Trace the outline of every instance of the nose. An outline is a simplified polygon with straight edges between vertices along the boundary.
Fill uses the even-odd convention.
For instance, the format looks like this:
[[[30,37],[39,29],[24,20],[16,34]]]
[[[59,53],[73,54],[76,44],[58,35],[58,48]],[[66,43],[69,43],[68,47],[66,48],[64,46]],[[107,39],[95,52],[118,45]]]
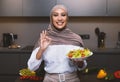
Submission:
[[[60,14],[58,17],[58,20],[62,20],[62,16]]]

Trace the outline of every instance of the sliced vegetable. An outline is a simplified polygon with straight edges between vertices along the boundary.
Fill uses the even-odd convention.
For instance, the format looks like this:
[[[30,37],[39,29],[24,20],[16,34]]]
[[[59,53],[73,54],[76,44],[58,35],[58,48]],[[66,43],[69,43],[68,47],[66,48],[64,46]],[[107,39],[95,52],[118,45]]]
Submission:
[[[99,79],[102,79],[106,77],[107,74],[105,70],[104,69],[100,69],[100,70],[97,75],[98,80]]]
[[[111,80],[115,79],[114,74],[107,74],[105,78],[105,80]]]
[[[120,70],[115,72],[114,73],[115,78],[116,78],[120,79]]]
[[[90,55],[91,55],[91,51],[90,50],[86,48],[87,49],[82,49],[72,50],[66,55],[70,58],[77,58],[86,57]]]
[[[20,80],[28,80],[26,79],[33,80],[43,80],[43,77],[37,76],[20,76]]]
[[[92,68],[86,68],[80,72],[84,73],[82,74],[86,74],[97,73],[99,70],[99,68],[95,67],[90,67]]]
[[[35,76],[36,74],[37,73],[26,68],[23,68],[25,69],[21,69],[19,72],[21,73],[18,73],[22,76]]]

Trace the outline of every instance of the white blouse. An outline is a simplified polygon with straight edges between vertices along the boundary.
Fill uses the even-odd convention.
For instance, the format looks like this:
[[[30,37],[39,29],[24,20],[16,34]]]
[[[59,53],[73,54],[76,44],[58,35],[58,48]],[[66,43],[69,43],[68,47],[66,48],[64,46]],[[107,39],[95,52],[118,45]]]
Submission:
[[[81,49],[82,47],[75,46],[71,45],[50,45],[45,51],[42,55],[42,58],[39,60],[36,59],[36,55],[40,47],[38,47],[35,49],[33,51],[29,60],[28,61],[28,67],[29,69],[34,71],[38,69],[43,59],[45,62],[45,66],[44,68],[46,72],[51,73],[68,73],[72,72],[77,71],[78,68],[76,67],[78,66],[74,65],[72,61],[71,62],[69,58],[67,58],[67,53],[71,50],[77,49]],[[84,69],[87,65],[87,63],[85,59],[84,61],[84,66],[81,68],[78,69],[81,70]]]

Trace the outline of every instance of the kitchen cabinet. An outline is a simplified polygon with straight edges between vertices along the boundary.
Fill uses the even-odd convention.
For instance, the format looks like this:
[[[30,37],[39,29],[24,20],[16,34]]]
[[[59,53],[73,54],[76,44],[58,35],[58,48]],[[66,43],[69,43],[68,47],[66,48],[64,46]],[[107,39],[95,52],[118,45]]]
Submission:
[[[57,0],[57,4],[64,4],[67,8],[69,12],[69,16],[105,16],[106,14],[106,0]]]
[[[23,53],[25,54],[20,54],[20,69],[27,68],[27,64],[28,60],[29,59],[31,54],[29,54]]]
[[[49,14],[51,10],[52,7],[56,4],[56,0],[22,0],[23,2],[23,6],[22,4],[23,8],[23,16],[49,16]]]
[[[49,16],[51,10],[54,5],[59,4],[64,4],[67,8],[69,12],[69,16],[75,16],[73,17],[80,16],[84,16],[82,17],[87,16],[120,16],[120,10],[119,12],[120,6],[120,0],[69,0],[71,1],[67,0],[0,0],[0,17],[12,16],[16,17],[14,16],[23,16],[21,17],[28,16],[39,16],[44,17]]]
[[[120,0],[70,0],[72,1],[66,0],[23,0],[22,8],[23,10],[22,9],[23,13],[22,11],[23,15],[21,16],[49,16],[50,11],[54,5],[59,4],[64,4],[67,8],[69,12],[69,16],[120,16],[120,12],[119,10],[120,6],[119,3],[120,5]]]
[[[119,62],[120,58],[120,49],[116,50],[117,49],[102,49],[100,50],[93,50],[93,55],[87,59],[88,67],[89,68],[97,67],[98,68],[105,68],[105,69],[108,73],[112,73],[116,71],[116,70],[120,70],[120,66]],[[81,81],[82,82],[119,82],[120,80],[118,79],[109,80],[101,79],[97,79],[96,77],[98,72],[96,71],[93,72],[92,70],[92,72],[88,74],[84,74],[80,73],[80,76],[79,74]],[[37,82],[39,81],[29,80],[20,80],[19,76],[18,78],[16,78],[15,82]],[[40,80],[39,82],[41,82]]]
[[[0,82],[14,82],[15,80],[19,75],[19,70],[25,68],[27,68],[27,62],[30,56],[30,53],[21,53],[23,54],[19,53],[13,53],[15,52],[11,53],[0,53]]]
[[[117,70],[119,70],[120,66],[120,64],[118,64],[118,63],[120,59],[120,54],[119,53],[117,54],[110,54],[112,53],[106,54],[102,54],[96,53],[98,54],[95,54],[89,58],[88,59],[88,67],[92,67],[105,68],[107,71],[114,72]]]
[[[108,2],[107,8],[107,12],[108,16],[120,16],[120,9],[119,11],[120,7],[120,0],[107,0]]]
[[[27,63],[28,59],[30,56],[32,51],[30,50],[26,50],[16,49],[12,49],[4,48],[0,47],[0,82],[14,82],[15,80],[19,75],[19,70],[25,68],[27,68]]]
[[[0,16],[22,16],[22,0],[0,0]]]
[[[11,53],[13,54],[6,53],[2,53],[1,55],[0,53],[0,74],[17,74],[19,69],[19,60],[20,62],[19,58],[19,54],[15,54]]]
[[[96,76],[98,74],[94,73],[91,73],[93,74],[80,74],[80,82],[119,82],[119,79],[109,80],[101,79],[97,79]],[[17,82],[42,82],[44,81],[40,81],[30,80],[21,80],[18,78],[14,81]]]
[[[13,54],[5,53],[0,53],[0,82],[14,82],[14,80],[17,76],[15,75],[18,75],[19,67],[19,54],[15,54],[11,53]]]
[[[1,76],[0,77],[0,82],[14,82],[16,78],[16,76],[10,75],[3,75]]]

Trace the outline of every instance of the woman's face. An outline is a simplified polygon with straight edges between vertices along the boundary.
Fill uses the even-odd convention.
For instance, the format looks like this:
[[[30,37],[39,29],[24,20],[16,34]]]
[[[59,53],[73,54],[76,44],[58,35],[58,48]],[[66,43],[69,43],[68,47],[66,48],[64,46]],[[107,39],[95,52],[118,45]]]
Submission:
[[[64,9],[57,9],[53,11],[52,16],[52,20],[53,24],[56,29],[60,30],[64,29],[67,23],[67,18],[68,18],[67,14]]]

